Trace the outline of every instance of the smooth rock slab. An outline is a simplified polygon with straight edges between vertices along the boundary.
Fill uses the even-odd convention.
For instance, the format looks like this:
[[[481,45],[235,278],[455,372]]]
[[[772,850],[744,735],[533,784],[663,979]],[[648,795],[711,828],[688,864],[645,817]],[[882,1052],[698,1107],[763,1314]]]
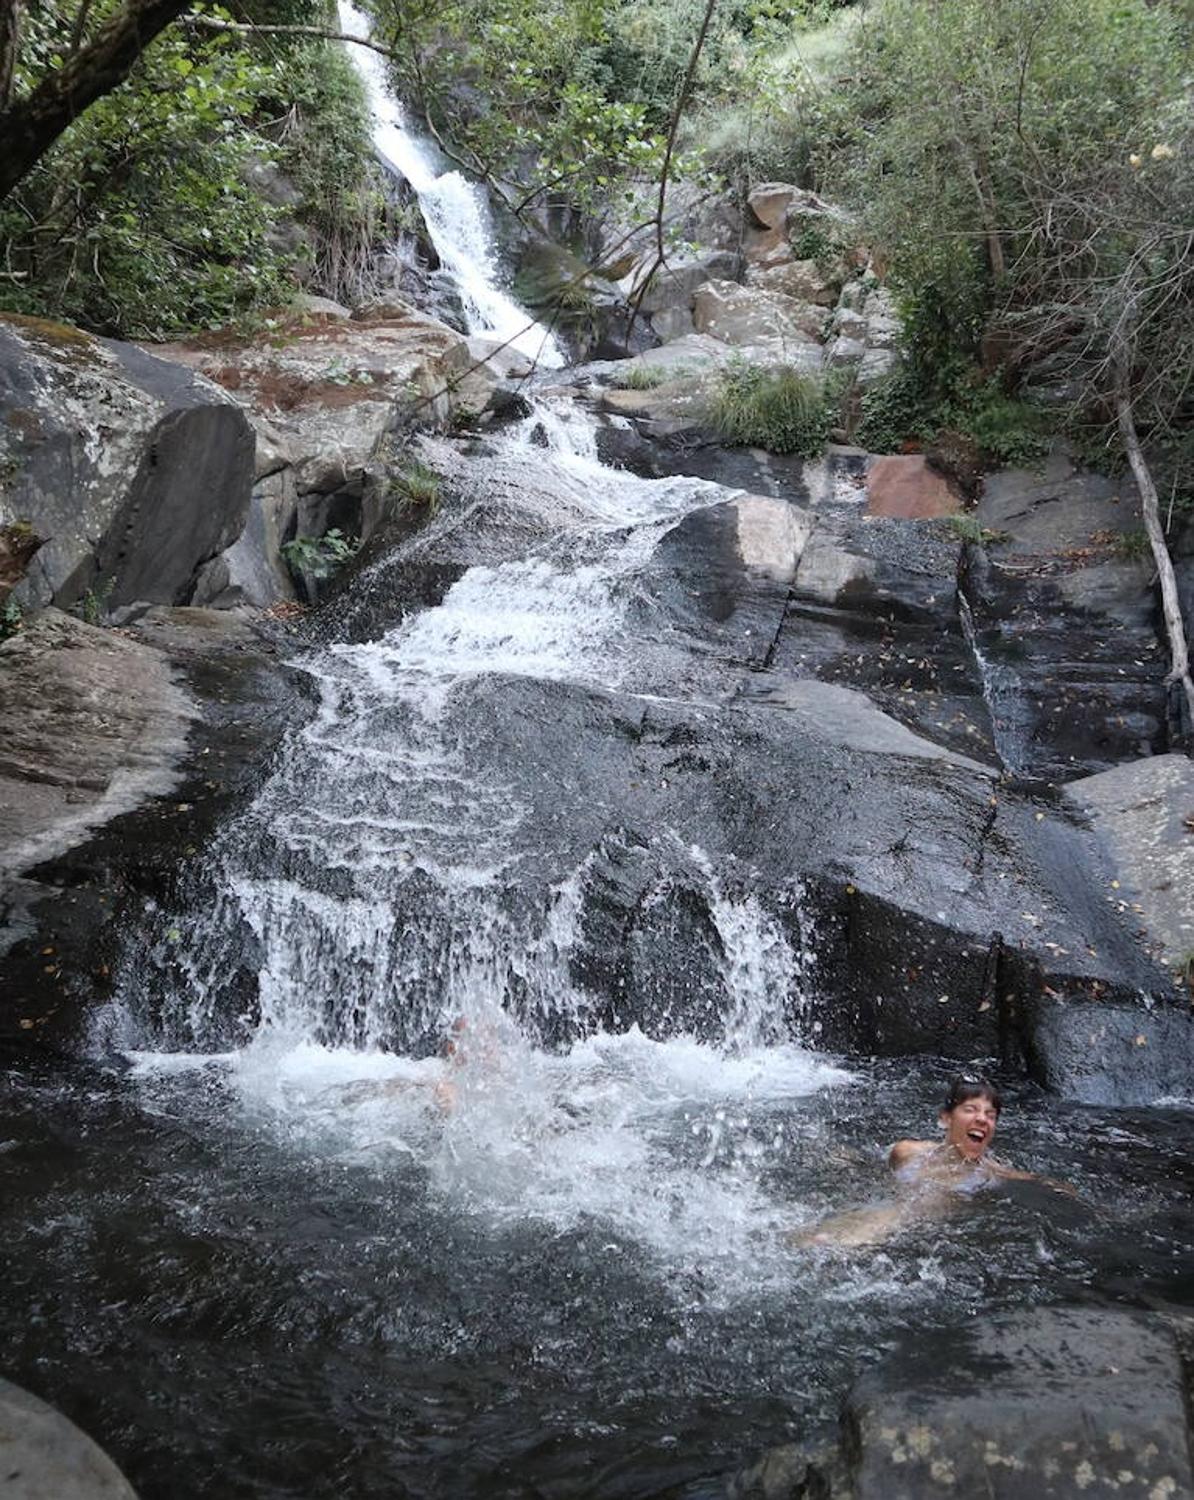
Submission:
[[[1160,944],[1165,963],[1183,966],[1194,952],[1194,761],[1177,753],[1143,758],[1071,783],[1065,795],[1085,811],[1107,843],[1122,882],[1118,898],[1137,902],[1151,937]]]
[[[40,613],[29,627],[0,646],[0,870],[12,874],[78,843],[86,831],[173,789],[194,711],[186,693],[175,682],[168,662],[161,654],[114,631],[97,628],[51,608]]]
[[[1132,1314],[1084,1308],[1035,1309],[937,1337],[922,1337],[859,1381],[849,1401],[847,1421],[858,1446],[853,1500],[924,1500],[930,1496],[969,1495],[991,1500],[1090,1500],[1091,1495],[1114,1495],[1121,1500],[1189,1500],[1194,1495],[1181,1364],[1171,1334],[1158,1324]]]
[[[0,1492],[6,1500],[136,1500],[135,1492],[105,1453],[88,1437],[52,1407],[7,1381],[0,1380]]]

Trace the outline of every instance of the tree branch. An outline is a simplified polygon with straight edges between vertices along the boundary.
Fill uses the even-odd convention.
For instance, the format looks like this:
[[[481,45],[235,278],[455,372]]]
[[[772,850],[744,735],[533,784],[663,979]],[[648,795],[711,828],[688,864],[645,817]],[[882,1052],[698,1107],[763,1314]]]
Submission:
[[[61,68],[46,75],[30,93],[0,110],[0,137],[6,147],[0,165],[0,202],[12,191],[73,122],[97,100],[110,93],[126,80],[142,52],[157,35],[186,10],[187,0],[128,0],[97,32],[91,42],[69,58]],[[8,17],[17,10],[12,0],[0,0]]]
[[[369,38],[315,26],[299,25],[264,25],[252,23],[236,23],[188,11],[182,18],[188,25],[218,32],[248,34],[289,35],[349,43],[367,48],[388,58],[397,56],[394,50]]]
[[[1180,685],[1185,694],[1187,719],[1194,727],[1194,681],[1191,677],[1188,645],[1174,569],[1160,520],[1159,496],[1150,470],[1144,457],[1135,422],[1131,391],[1131,373],[1134,332],[1134,311],[1129,307],[1121,316],[1112,334],[1112,355],[1115,408],[1120,434],[1141,501],[1142,516],[1159,577],[1164,623],[1171,656],[1171,666],[1166,681]]]

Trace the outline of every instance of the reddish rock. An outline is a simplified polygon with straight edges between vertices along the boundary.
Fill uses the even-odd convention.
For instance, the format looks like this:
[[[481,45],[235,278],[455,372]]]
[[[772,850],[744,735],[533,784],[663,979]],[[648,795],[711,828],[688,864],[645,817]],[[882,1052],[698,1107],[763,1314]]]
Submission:
[[[907,519],[927,519],[955,514],[963,508],[959,490],[942,474],[933,469],[922,454],[884,456],[875,460],[867,473],[867,511],[868,515]]]

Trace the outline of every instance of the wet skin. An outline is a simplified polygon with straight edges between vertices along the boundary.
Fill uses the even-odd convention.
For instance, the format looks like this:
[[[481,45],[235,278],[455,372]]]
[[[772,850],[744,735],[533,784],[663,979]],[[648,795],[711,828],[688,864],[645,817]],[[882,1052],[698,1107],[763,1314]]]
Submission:
[[[820,1224],[788,1236],[795,1246],[832,1245],[840,1247],[871,1245],[883,1241],[913,1219],[948,1210],[950,1190],[997,1180],[1045,1181],[1047,1186],[1072,1194],[1074,1189],[1004,1165],[988,1154],[998,1124],[998,1111],[989,1099],[978,1096],[939,1113],[944,1138],[939,1142],[907,1139],[896,1142],[889,1153],[889,1166],[917,1189],[913,1196],[902,1202],[834,1216]]]

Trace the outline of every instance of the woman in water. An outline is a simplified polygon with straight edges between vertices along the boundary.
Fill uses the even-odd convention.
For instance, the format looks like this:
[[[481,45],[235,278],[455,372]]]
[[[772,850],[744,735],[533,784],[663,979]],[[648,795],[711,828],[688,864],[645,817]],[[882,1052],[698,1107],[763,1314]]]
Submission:
[[[891,1147],[887,1161],[905,1190],[898,1203],[834,1216],[811,1228],[795,1232],[789,1238],[794,1245],[862,1246],[883,1240],[913,1220],[946,1211],[955,1193],[972,1191],[1000,1180],[1036,1181],[1072,1195],[1072,1187],[1012,1168],[992,1157],[989,1151],[1002,1109],[1002,1099],[996,1086],[980,1074],[962,1073],[952,1079],[938,1119],[944,1135],[940,1141],[902,1139]]]

